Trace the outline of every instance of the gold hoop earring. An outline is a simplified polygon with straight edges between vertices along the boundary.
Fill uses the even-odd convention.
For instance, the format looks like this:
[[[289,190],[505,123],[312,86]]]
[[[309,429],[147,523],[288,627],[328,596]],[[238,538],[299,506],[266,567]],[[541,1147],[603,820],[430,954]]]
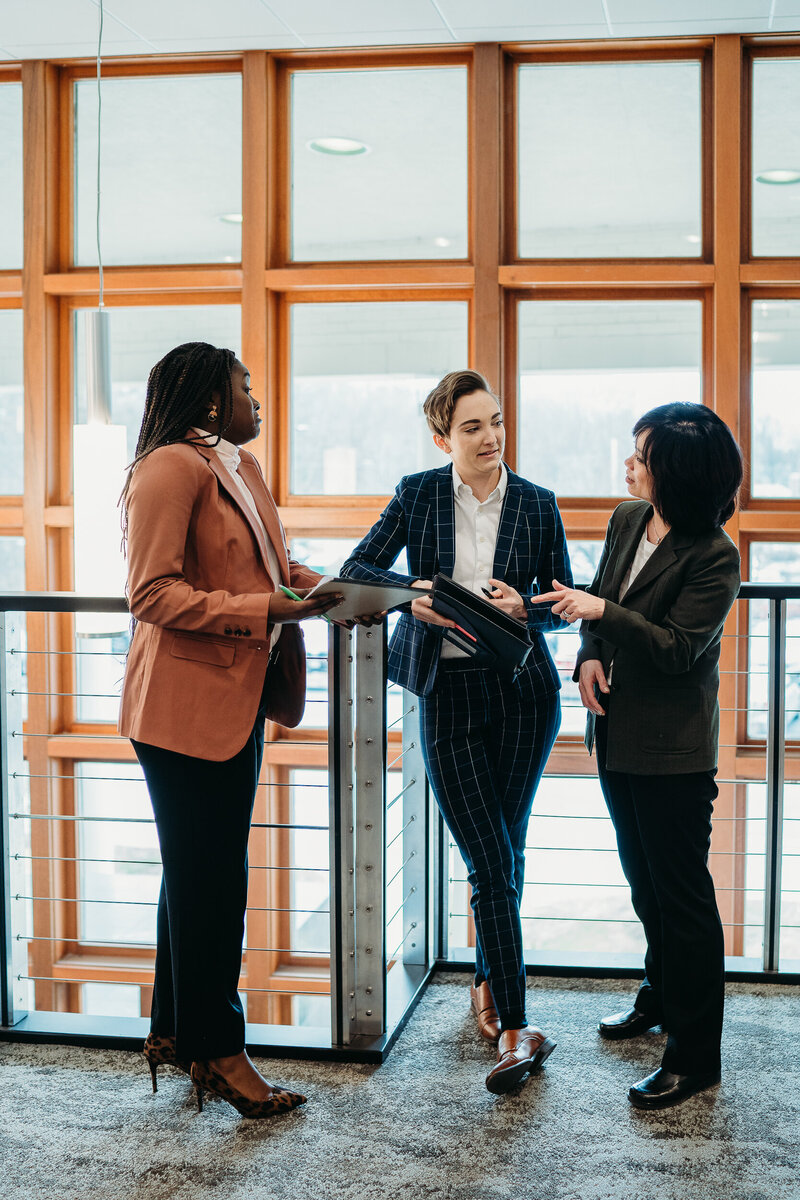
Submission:
[[[215,405],[208,410],[208,420],[213,423],[218,420],[218,411]]]

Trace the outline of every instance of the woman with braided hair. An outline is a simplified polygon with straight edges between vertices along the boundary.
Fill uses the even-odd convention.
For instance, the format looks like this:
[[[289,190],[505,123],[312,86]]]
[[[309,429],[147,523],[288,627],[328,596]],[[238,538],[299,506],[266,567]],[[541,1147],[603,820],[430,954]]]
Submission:
[[[174,348],[150,372],[140,436],[122,497],[128,566],[128,598],[135,623],[122,694],[119,731],[130,738],[147,780],[164,864],[157,920],[157,946],[151,1029],[144,1048],[155,1090],[157,1065],[168,1062],[192,1075],[201,1109],[204,1090],[224,1097],[244,1116],[267,1117],[303,1104],[305,1097],[265,1082],[244,1050],[245,1021],[238,993],[247,893],[247,851],[250,823],[262,757],[266,717],[291,727],[299,723],[305,700],[304,650],[298,622],[331,609],[341,597],[292,600],[281,591],[281,583],[300,593],[320,578],[290,558],[275,504],[253,455],[238,447],[256,437],[260,422],[248,372],[232,351],[195,341]]]

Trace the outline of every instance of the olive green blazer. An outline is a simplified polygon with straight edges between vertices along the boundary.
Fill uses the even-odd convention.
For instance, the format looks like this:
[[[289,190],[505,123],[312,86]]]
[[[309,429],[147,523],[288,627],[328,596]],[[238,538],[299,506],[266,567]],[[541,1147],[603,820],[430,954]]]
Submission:
[[[739,554],[733,542],[721,528],[697,536],[670,530],[619,602],[620,588],[653,509],[646,501],[626,501],[618,506],[610,521],[599,566],[589,591],[607,600],[602,619],[581,624],[581,644],[574,676],[577,681],[581,664],[588,659],[601,659],[607,677],[613,661],[611,692],[598,698],[608,714],[604,718],[588,713],[587,746],[592,744],[595,720],[608,720],[606,769],[634,774],[675,774],[709,770],[716,768],[719,731],[718,693],[720,644],[723,625],[740,585]]]

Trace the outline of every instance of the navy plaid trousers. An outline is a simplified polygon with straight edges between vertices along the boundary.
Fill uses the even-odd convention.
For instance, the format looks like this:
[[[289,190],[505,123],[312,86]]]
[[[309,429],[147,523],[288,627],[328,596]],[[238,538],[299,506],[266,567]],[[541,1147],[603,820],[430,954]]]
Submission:
[[[472,891],[471,902],[476,924],[476,981],[488,980],[503,1028],[525,1026],[525,975],[520,914],[525,862],[525,841],[534,795],[559,728],[561,715],[558,691],[542,694],[538,674],[524,669],[513,683],[502,681],[494,670],[440,661],[433,691],[421,700],[422,747],[426,768],[439,808],[465,862]]]

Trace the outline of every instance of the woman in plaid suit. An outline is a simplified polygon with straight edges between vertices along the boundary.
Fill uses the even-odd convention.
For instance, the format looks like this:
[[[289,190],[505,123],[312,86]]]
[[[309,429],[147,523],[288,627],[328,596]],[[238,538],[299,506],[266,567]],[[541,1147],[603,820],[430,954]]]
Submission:
[[[442,636],[454,623],[434,612],[426,594],[401,614],[389,648],[388,677],[421,697],[421,733],[426,767],[439,807],[466,863],[476,927],[476,975],[470,994],[482,1036],[497,1047],[497,1062],[485,1080],[490,1091],[503,1094],[544,1061],[555,1045],[541,1030],[527,1023],[520,911],[524,874],[524,847],[533,798],[560,724],[559,677],[542,634],[561,625],[549,611],[533,606],[531,598],[558,580],[570,587],[572,582],[563,527],[553,493],[514,474],[503,464],[504,430],[499,402],[481,374],[467,369],[448,374],[429,395],[423,408],[436,445],[451,458],[451,465],[403,477],[387,507],[341,569],[343,577],[417,585],[426,591],[438,571],[478,594],[488,594],[497,607],[526,625],[534,647],[513,684],[501,679],[493,668],[477,664]],[[410,576],[390,570],[404,548],[407,553]]]

